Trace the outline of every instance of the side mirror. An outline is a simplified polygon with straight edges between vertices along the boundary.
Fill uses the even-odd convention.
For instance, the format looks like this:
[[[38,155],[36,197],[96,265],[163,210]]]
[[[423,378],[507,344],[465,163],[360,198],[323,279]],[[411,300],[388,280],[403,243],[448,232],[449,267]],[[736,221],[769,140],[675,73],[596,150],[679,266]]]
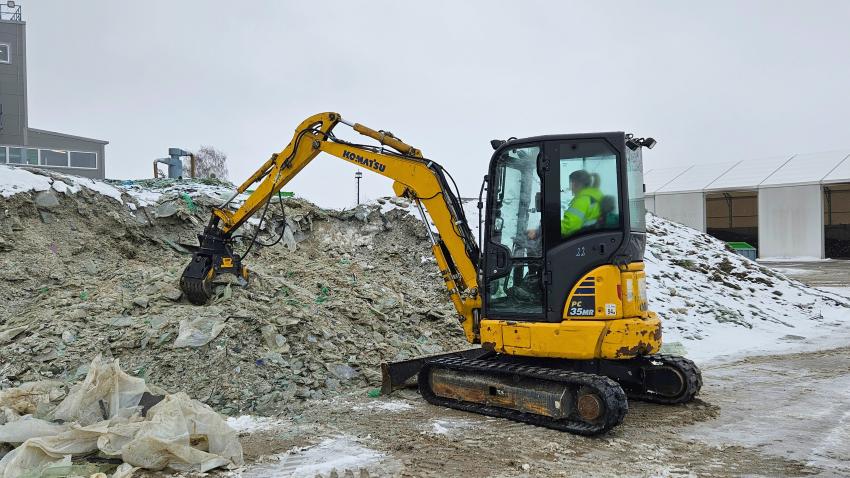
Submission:
[[[504,221],[501,217],[496,217],[494,220],[493,224],[493,228],[495,233],[501,233],[502,229],[503,229]]]

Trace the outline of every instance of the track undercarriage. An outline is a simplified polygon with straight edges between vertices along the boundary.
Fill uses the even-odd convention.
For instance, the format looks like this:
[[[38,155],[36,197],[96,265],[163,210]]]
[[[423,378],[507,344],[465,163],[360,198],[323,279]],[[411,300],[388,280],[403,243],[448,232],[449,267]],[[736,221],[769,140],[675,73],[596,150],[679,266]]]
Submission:
[[[628,399],[667,404],[687,403],[693,399],[702,386],[701,373],[693,362],[682,357],[667,355],[653,355],[624,360],[579,360],[539,359],[505,355],[475,349],[467,351],[383,365],[383,392],[387,393],[406,384],[415,374],[420,392],[429,403],[481,414],[506,418],[535,425],[583,435],[592,435],[604,433],[622,422],[628,409]]]

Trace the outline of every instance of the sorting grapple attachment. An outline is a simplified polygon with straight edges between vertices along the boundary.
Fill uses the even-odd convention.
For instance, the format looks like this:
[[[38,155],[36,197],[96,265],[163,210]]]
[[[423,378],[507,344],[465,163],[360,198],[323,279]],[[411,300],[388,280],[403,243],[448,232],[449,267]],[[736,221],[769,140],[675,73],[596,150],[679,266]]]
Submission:
[[[180,280],[180,288],[190,302],[196,305],[206,304],[213,295],[213,282],[220,274],[233,274],[243,283],[247,283],[248,271],[246,267],[242,265],[240,256],[233,253],[229,236],[211,225],[205,230],[204,234],[198,235],[200,246],[193,254],[191,261],[184,270]]]

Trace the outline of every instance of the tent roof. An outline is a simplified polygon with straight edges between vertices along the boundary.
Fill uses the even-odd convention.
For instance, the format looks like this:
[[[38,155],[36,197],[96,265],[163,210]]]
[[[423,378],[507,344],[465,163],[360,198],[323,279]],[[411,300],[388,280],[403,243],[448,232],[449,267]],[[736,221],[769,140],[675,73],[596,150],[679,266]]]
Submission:
[[[646,194],[664,194],[703,191],[708,190],[716,191],[721,190],[754,189],[761,187],[772,187],[794,185],[850,182],[850,151],[829,151],[831,152],[811,153],[771,157],[759,159],[651,169],[645,173]]]

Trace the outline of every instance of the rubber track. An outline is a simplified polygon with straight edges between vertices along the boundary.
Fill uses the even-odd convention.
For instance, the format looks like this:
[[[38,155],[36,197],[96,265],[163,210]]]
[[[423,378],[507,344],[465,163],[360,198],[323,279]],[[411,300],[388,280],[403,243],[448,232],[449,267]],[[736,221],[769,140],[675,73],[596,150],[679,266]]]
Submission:
[[[204,305],[208,302],[212,295],[211,284],[206,281],[181,277],[180,284],[180,288],[192,304],[199,305]]]
[[[650,393],[628,393],[630,399],[662,404],[679,404],[691,402],[701,389],[703,383],[700,369],[696,366],[694,362],[686,358],[680,356],[664,354],[658,354],[642,357],[642,359],[652,361],[659,361],[664,364],[660,365],[675,368],[685,377],[686,385],[685,391],[677,397],[670,398]]]
[[[628,410],[628,400],[622,388],[614,381],[606,377],[578,372],[510,364],[504,364],[483,360],[473,360],[454,357],[433,359],[425,363],[418,375],[419,393],[430,403],[469,412],[504,418],[534,425],[582,435],[595,435],[606,432],[622,422]],[[557,420],[546,416],[522,412],[511,409],[445,398],[436,396],[430,388],[429,371],[436,367],[487,375],[517,375],[534,379],[558,382],[570,385],[574,388],[588,387],[594,390],[603,401],[605,408],[605,418],[597,423],[590,423],[576,420],[562,419]]]

